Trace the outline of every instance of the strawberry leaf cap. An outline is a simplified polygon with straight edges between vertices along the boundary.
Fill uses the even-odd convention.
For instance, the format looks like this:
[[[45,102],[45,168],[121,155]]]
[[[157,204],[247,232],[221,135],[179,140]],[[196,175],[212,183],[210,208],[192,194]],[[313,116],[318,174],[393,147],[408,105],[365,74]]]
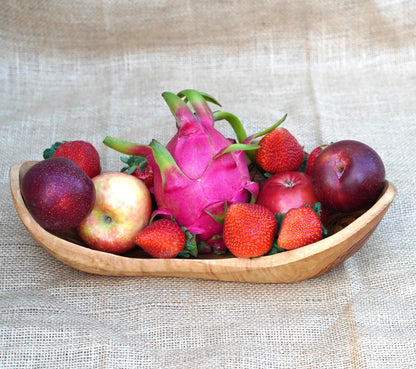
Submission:
[[[183,249],[177,256],[179,258],[187,258],[194,257],[198,256],[198,247],[196,241],[195,235],[192,234],[188,231],[187,231],[186,227],[181,227],[185,235],[186,240],[185,245]]]
[[[133,174],[136,169],[139,168],[139,170],[143,172],[145,169],[147,163],[147,159],[145,157],[137,156],[131,156],[127,157],[120,157],[120,159],[126,166],[121,169],[121,172],[125,172],[129,174]]]
[[[319,202],[317,202],[311,206],[312,210],[317,214],[319,218],[321,218],[322,208],[321,203]],[[324,237],[328,235],[328,231],[322,223],[321,221],[322,233],[322,234]]]
[[[63,141],[59,142],[55,142],[51,147],[44,150],[43,153],[43,158],[46,159],[52,158],[57,149],[62,143],[68,142],[70,141]]]

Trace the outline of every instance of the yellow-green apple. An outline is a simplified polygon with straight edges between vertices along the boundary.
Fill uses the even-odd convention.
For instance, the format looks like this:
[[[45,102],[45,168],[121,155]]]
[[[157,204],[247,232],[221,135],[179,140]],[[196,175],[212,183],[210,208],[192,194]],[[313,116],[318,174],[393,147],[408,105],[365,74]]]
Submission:
[[[77,228],[77,232],[87,245],[94,249],[115,254],[122,254],[130,250],[135,247],[134,239],[137,233],[147,225],[149,221],[152,209],[152,203],[150,193],[144,182],[133,176],[125,173],[117,172],[107,172],[96,176],[92,179],[96,190],[96,199],[94,207],[90,214]]]

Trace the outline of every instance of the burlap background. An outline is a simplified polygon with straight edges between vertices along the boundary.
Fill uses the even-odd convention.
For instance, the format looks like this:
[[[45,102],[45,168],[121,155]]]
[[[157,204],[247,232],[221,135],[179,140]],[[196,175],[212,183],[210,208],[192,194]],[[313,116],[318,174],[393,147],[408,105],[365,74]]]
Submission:
[[[281,1],[144,1],[110,0],[65,1],[57,0],[28,1],[4,0],[0,1],[0,219],[1,223],[0,368],[405,368],[416,368],[416,254],[414,250],[416,216],[414,151],[416,130],[416,7],[415,1],[352,0]],[[316,279],[288,285],[230,283],[170,278],[116,278],[88,275],[65,266],[44,251],[30,236],[15,213],[9,190],[8,173],[10,166],[20,161],[41,159],[42,150],[57,140],[86,139],[95,144],[102,156],[103,170],[120,169],[119,155],[100,143],[106,135],[147,143],[153,137],[165,143],[175,133],[175,122],[159,93],[166,91],[178,92],[187,87],[211,93],[223,104],[223,109],[239,115],[251,134],[271,124],[288,112],[286,125],[309,151],[320,143],[349,138],[361,140],[377,150],[385,162],[387,177],[399,190],[395,201],[372,237],[358,253],[336,269]],[[224,124],[220,130],[231,136],[231,130]]]

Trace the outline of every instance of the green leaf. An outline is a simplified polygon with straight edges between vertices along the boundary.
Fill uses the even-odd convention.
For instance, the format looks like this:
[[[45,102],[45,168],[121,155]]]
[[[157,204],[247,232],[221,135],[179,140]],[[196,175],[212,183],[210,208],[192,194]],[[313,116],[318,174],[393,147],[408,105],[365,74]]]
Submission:
[[[147,160],[145,157],[139,156],[131,156],[129,157],[120,157],[120,160],[127,165],[121,169],[121,172],[126,172],[129,174],[133,174],[137,167],[139,170],[143,172],[145,169],[147,164]]]
[[[281,252],[288,251],[278,246],[277,239],[277,237],[273,242],[272,248],[270,250],[267,254],[268,255],[273,255]]]
[[[298,170],[300,172],[306,173],[307,159],[306,155],[305,154],[303,162],[301,166]]]
[[[321,217],[322,207],[320,202],[317,202],[311,206],[312,210],[317,214],[320,219]],[[328,231],[321,221],[322,233],[324,237],[328,235]]]
[[[280,213],[282,214],[276,214],[274,215],[277,223],[277,230],[275,238],[274,238],[271,250],[267,253],[267,255],[271,255],[285,251],[287,251],[284,249],[279,247],[277,240],[278,238],[285,213]]]
[[[198,247],[196,241],[196,235],[191,234],[189,231],[187,231],[186,227],[181,227],[185,234],[186,240],[185,245],[183,249],[177,256],[179,258],[187,258],[194,257],[198,256]]]
[[[44,150],[43,153],[43,158],[45,159],[52,158],[55,152],[60,145],[65,142],[69,142],[67,141],[63,141],[61,142],[55,142],[51,147]]]
[[[320,202],[316,202],[316,203],[312,205],[311,209],[315,212],[320,218],[321,214],[322,209],[321,204]],[[306,203],[305,205],[307,205]]]

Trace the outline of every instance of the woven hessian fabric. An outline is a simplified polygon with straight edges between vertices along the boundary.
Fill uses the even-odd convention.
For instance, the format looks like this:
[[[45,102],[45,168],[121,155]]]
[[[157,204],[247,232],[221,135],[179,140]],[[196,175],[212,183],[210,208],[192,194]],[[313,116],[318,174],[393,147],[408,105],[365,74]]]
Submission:
[[[414,1],[353,0],[279,1],[146,1],[108,0],[67,1],[55,0],[28,1],[4,0],[0,1],[0,250],[0,368],[374,368],[416,368],[416,254],[414,250],[416,221],[414,152],[416,141],[416,5]],[[41,160],[43,150],[56,141],[80,139],[91,141],[99,151],[104,171],[121,170],[120,155],[102,144],[105,135],[147,144],[153,137],[166,144],[176,131],[175,121],[160,94],[164,91],[179,92],[187,87],[210,93],[222,103],[222,109],[238,115],[250,133],[259,132],[288,113],[284,126],[295,135],[308,152],[320,144],[352,138],[366,143],[375,149],[384,161],[387,178],[398,188],[396,199],[370,239],[355,255],[330,272],[316,278],[292,284],[257,284],[154,277],[106,277],[83,273],[62,264],[37,244],[23,225],[14,209],[9,186],[9,168],[18,161]],[[234,135],[229,125],[218,123],[224,135]]]

